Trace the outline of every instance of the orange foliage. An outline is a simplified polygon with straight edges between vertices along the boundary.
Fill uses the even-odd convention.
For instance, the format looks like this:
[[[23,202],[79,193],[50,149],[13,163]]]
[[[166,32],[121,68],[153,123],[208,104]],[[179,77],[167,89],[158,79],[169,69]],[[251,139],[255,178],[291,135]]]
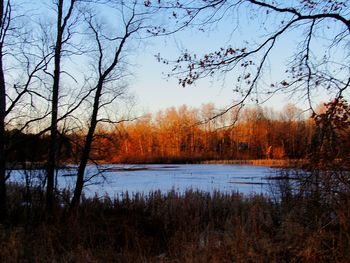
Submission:
[[[94,156],[106,162],[150,163],[183,162],[192,162],[211,159],[257,159],[272,158],[276,159],[287,158],[305,158],[314,128],[310,121],[301,117],[300,110],[289,105],[282,112],[278,113],[268,108],[257,107],[247,108],[241,112],[235,125],[231,125],[235,112],[207,121],[217,113],[213,104],[205,104],[199,109],[182,106],[178,108],[172,107],[159,112],[153,115],[149,114],[133,122],[119,124],[114,132],[99,132],[94,144]]]

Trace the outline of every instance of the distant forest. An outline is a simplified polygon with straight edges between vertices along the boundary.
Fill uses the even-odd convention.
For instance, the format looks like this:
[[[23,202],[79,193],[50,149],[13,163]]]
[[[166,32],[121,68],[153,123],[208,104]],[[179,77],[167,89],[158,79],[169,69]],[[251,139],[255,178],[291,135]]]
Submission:
[[[120,123],[112,129],[108,126],[99,126],[95,136],[91,153],[91,161],[110,163],[188,163],[206,160],[239,159],[303,159],[312,153],[314,147],[318,147],[317,131],[314,119],[292,105],[286,105],[280,112],[264,107],[248,107],[239,112],[234,111],[211,120],[216,111],[213,104],[206,104],[199,108],[191,108],[185,105],[177,108],[173,107],[160,111],[155,114],[147,114],[133,121]],[[7,132],[7,148],[12,148],[8,157],[10,163],[38,163],[47,161],[47,151],[49,143],[49,137],[45,135],[38,136],[33,134],[20,132],[13,130]],[[65,133],[61,131],[58,142],[59,148],[58,158],[61,164],[78,162],[85,134]],[[350,135],[347,131],[340,135],[343,142],[337,146],[337,156],[346,156],[350,150]],[[321,112],[322,107],[318,107]]]

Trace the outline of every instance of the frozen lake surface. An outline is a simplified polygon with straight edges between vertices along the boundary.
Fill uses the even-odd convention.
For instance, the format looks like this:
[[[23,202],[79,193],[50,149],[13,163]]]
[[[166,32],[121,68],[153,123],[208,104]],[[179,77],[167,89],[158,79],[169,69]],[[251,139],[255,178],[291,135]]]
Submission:
[[[276,173],[277,169],[262,166],[242,165],[215,164],[173,165],[153,164],[155,165],[105,165],[95,166],[91,165],[87,167],[86,177],[91,179],[86,184],[84,191],[86,196],[92,196],[96,195],[101,196],[107,194],[112,197],[120,196],[127,191],[131,195],[137,192],[146,194],[152,191],[160,190],[163,194],[173,190],[182,193],[189,189],[198,190],[212,193],[218,191],[225,193],[237,192],[238,191],[246,194],[259,193],[267,194],[270,188],[267,177],[272,176]],[[67,169],[62,169],[58,171],[57,182],[59,188],[69,187],[73,189],[75,182],[76,167],[72,166]],[[41,173],[43,178],[44,171],[17,171],[12,171],[11,177],[11,181],[24,182],[25,178],[25,174],[36,177]]]

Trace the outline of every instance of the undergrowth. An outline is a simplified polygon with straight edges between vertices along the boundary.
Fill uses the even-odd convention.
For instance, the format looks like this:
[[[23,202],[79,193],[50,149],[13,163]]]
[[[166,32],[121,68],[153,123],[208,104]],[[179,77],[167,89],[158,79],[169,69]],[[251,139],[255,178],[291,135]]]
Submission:
[[[58,196],[53,216],[49,219],[45,218],[44,203],[44,192],[37,188],[26,189],[17,185],[11,185],[9,193],[10,205],[9,221],[0,226],[0,262],[180,262],[350,262],[350,196],[344,193],[341,198],[323,199],[320,195],[304,194],[290,194],[280,195],[277,199],[260,195],[244,196],[238,193],[222,194],[218,192],[211,194],[191,190],[181,195],[173,191],[165,195],[158,191],[146,195],[138,194],[131,196],[125,194],[123,198],[113,200],[107,196],[103,198],[84,198],[78,210],[73,214],[68,213],[68,207],[65,202],[70,198],[68,190]]]

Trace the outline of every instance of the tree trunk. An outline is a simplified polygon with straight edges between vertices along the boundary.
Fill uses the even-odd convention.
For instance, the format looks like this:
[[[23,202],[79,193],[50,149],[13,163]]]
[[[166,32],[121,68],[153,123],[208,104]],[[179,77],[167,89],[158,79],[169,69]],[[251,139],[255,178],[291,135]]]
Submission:
[[[98,84],[94,100],[93,108],[93,112],[90,121],[90,125],[82,153],[78,170],[77,177],[76,185],[71,203],[71,210],[77,207],[79,203],[84,184],[84,176],[86,167],[88,162],[94,135],[97,124],[97,118],[102,90],[103,86],[103,82],[101,79]]]
[[[51,121],[50,134],[50,141],[48,161],[47,168],[47,193],[46,200],[47,210],[49,214],[52,212],[54,196],[54,182],[58,156],[57,155],[58,145],[57,141],[58,137],[57,135],[58,129],[57,130],[58,118],[58,105],[59,97],[60,81],[61,65],[62,47],[64,42],[63,37],[64,32],[66,27],[68,27],[68,21],[71,17],[74,5],[77,0],[69,0],[69,6],[66,16],[63,15],[64,4],[64,0],[58,0],[57,5],[57,31],[55,47],[54,58],[54,72],[53,76],[52,99]]]
[[[2,62],[2,47],[0,47],[0,221],[6,218],[7,212],[6,188],[6,163],[5,142],[5,120],[6,102],[5,81]]]
[[[63,3],[63,0],[59,0],[58,3],[57,30],[56,43],[54,59],[54,72],[53,76],[52,99],[51,119],[50,136],[50,143],[48,160],[47,169],[47,194],[46,199],[47,211],[51,214],[53,206],[54,190],[54,181],[56,165],[57,151],[57,130],[58,108],[59,87],[60,83],[60,71],[62,43],[62,36],[63,32],[62,27]]]
[[[6,176],[6,163],[5,142],[5,126],[6,104],[6,97],[5,80],[3,66],[3,42],[0,42],[0,222],[4,220],[7,216],[7,209]],[[1,23],[0,27],[3,28],[5,20],[4,13],[4,1],[2,0],[0,2],[0,15]]]

